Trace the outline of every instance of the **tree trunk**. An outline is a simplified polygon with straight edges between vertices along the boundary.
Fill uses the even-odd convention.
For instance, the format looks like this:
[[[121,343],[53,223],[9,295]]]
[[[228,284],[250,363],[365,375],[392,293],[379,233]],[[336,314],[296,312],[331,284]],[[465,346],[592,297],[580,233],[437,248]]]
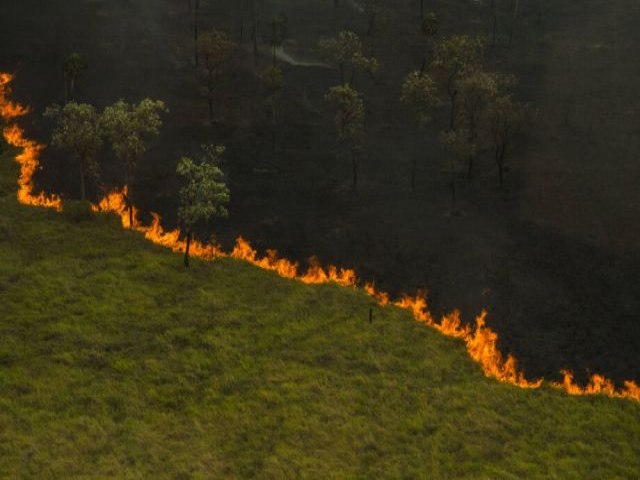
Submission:
[[[456,188],[455,175],[454,160],[453,155],[451,155],[450,160],[451,180],[450,178],[451,200],[451,206],[452,214],[455,209],[456,203]]]
[[[351,152],[352,164],[352,191],[355,192],[357,191],[358,177],[358,164],[357,155],[354,149],[353,148]]]
[[[209,121],[212,125],[213,123],[213,91],[214,93],[213,85],[209,82],[208,89],[208,113]]]
[[[450,93],[450,128],[451,130],[455,130],[455,117],[456,107],[457,91],[452,92],[454,93]]]
[[[257,0],[253,0],[253,34],[252,32],[253,39],[254,61],[257,65],[258,62],[258,41],[260,25],[259,14]]]
[[[192,238],[192,234],[191,230],[187,230],[186,241],[186,245],[184,259],[184,264],[185,268],[189,268],[190,266],[190,257],[189,255]]]
[[[194,21],[193,25],[194,31],[194,55],[195,67],[198,68],[199,64],[198,40],[199,36],[198,27],[200,0],[195,0],[194,15]]]
[[[369,21],[367,35],[371,37],[374,33],[375,29],[376,18],[376,14],[372,13],[369,18]]]
[[[497,13],[494,9],[493,16],[492,35],[493,41],[493,45],[496,45],[497,35]]]
[[[127,164],[125,175],[125,187],[126,191],[125,200],[128,211],[129,217],[129,227],[132,231],[134,227],[133,204],[131,198],[131,187],[133,174],[132,176],[132,171],[131,165]]]
[[[68,81],[66,73],[64,75],[64,98],[65,104],[68,103],[69,99],[68,86]]]
[[[75,77],[73,76],[72,75],[70,79],[69,96],[69,100],[73,100],[74,94],[75,81]]]
[[[468,160],[468,164],[467,179],[470,180],[472,179],[473,174],[474,158],[473,156],[469,156]]]
[[[275,99],[272,99],[272,151],[275,152],[276,150],[276,146],[277,124],[277,114],[275,102]]]
[[[495,150],[495,154],[496,162],[498,170],[499,182],[500,187],[502,188],[504,183],[504,162],[505,150],[501,145],[497,145]]]
[[[410,181],[411,193],[414,193],[415,189],[416,172],[417,166],[417,161],[415,157],[414,157],[412,162],[412,166],[410,174]]]
[[[86,200],[86,191],[84,165],[81,163],[80,170],[80,176],[81,196],[81,200],[84,201]]]

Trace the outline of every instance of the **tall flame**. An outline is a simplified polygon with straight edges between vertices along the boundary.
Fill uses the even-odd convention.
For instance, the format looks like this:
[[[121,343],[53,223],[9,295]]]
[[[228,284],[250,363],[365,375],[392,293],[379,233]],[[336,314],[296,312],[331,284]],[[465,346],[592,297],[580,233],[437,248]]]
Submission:
[[[498,334],[486,325],[486,311],[482,312],[476,319],[474,326],[463,324],[458,310],[442,316],[437,323],[428,309],[426,294],[419,292],[415,297],[405,296],[393,302],[388,293],[378,290],[373,283],[366,283],[363,288],[381,307],[392,305],[410,311],[416,321],[423,323],[447,336],[460,339],[464,342],[471,358],[479,364],[486,376],[517,387],[531,389],[540,387],[544,379],[528,380],[518,368],[516,359],[510,354],[505,357],[498,347]],[[276,250],[267,250],[267,254],[261,257],[241,236],[229,254],[213,241],[207,243],[195,240],[191,244],[191,256],[207,260],[228,257],[247,262],[257,267],[275,272],[282,277],[310,284],[334,283],[341,286],[355,288],[358,282],[354,270],[341,268],[331,265],[325,268],[315,257],[310,258],[307,270],[299,274],[299,264],[279,256]],[[124,188],[110,193],[91,208],[96,212],[110,212],[119,216],[123,227],[139,232],[148,240],[176,252],[185,252],[186,240],[179,229],[165,230],[157,213],[151,212],[152,221],[147,226],[140,221],[138,210],[133,206],[133,227],[130,223],[127,200],[128,191]],[[52,208],[58,211],[63,210],[60,196],[42,194],[34,195],[33,175],[39,167],[39,154],[44,146],[25,138],[23,129],[14,124],[3,129],[3,134],[8,143],[23,150],[16,158],[21,167],[18,182],[18,200],[24,204]],[[624,388],[617,388],[612,381],[598,374],[592,375],[588,384],[583,387],[575,383],[571,372],[562,370],[563,382],[550,384],[570,395],[601,395],[640,401],[640,387],[635,381],[624,381]],[[11,74],[0,73],[0,116],[6,123],[26,114],[30,110],[7,99],[10,93],[9,84],[13,78]]]
[[[58,211],[62,211],[62,203],[60,197],[56,195],[48,195],[43,192],[35,195],[34,190],[33,176],[39,167],[39,152],[45,147],[34,141],[26,139],[23,130],[18,125],[14,124],[3,128],[3,135],[7,143],[23,150],[16,158],[20,166],[20,172],[18,182],[18,202],[29,205],[52,208]],[[9,85],[14,76],[6,73],[0,73],[0,116],[4,122],[9,122],[28,113],[29,109],[8,100],[7,96],[11,93]]]

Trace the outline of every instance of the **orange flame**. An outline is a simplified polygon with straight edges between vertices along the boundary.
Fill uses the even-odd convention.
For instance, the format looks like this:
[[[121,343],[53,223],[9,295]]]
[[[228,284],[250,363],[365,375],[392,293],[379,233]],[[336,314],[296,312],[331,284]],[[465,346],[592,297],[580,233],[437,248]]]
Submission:
[[[399,307],[410,310],[417,321],[422,322],[436,329],[446,336],[457,338],[464,340],[469,355],[480,364],[487,377],[498,379],[499,381],[524,388],[537,388],[541,386],[543,380],[528,381],[522,372],[518,371],[516,359],[510,355],[505,359],[498,347],[498,334],[485,325],[486,312],[484,311],[476,319],[475,328],[463,324],[460,317],[460,312],[456,310],[449,314],[443,316],[438,323],[435,322],[427,307],[426,295],[420,292],[416,297],[405,296],[393,304]]]
[[[34,194],[33,176],[39,168],[39,152],[45,147],[34,141],[26,139],[23,130],[18,125],[14,124],[3,128],[3,135],[7,143],[22,150],[20,154],[15,157],[20,166],[20,172],[18,182],[18,199],[20,203],[33,206],[52,208],[58,211],[62,211],[62,203],[60,197],[55,195],[47,195],[43,192],[37,195]],[[9,83],[14,79],[11,74],[0,73],[0,116],[6,123],[28,113],[28,109],[20,105],[10,102],[7,97],[10,93]]]
[[[484,310],[476,319],[475,326],[464,325],[458,310],[444,316],[436,323],[428,309],[425,293],[420,293],[414,297],[404,296],[393,303],[388,293],[376,289],[374,283],[366,283],[363,290],[382,306],[393,305],[411,312],[415,320],[436,329],[446,336],[462,339],[471,358],[479,364],[486,376],[522,388],[539,388],[544,379],[529,381],[518,368],[516,359],[511,355],[504,356],[498,347],[498,334],[485,324],[486,314]],[[346,287],[356,287],[357,279],[354,270],[341,268],[331,265],[324,269],[316,257],[310,258],[308,270],[303,274],[298,273],[299,264],[278,256],[277,250],[267,250],[267,256],[260,257],[247,241],[240,237],[229,255],[213,242],[206,243],[195,240],[191,244],[191,256],[207,260],[229,257],[246,262],[263,269],[273,271],[282,277],[310,284],[334,283]],[[18,183],[18,200],[23,204],[53,208],[62,211],[61,197],[45,194],[33,195],[33,176],[39,167],[39,152],[45,147],[24,137],[24,131],[14,123],[4,129],[3,134],[8,143],[23,150],[16,158],[21,168]],[[574,383],[572,372],[563,371],[563,382],[551,384],[571,395],[603,395],[640,401],[640,386],[632,381],[625,381],[623,389],[617,389],[611,380],[597,374],[592,376],[587,386],[581,387]],[[161,224],[161,218],[157,213],[151,212],[152,224],[146,225],[140,223],[138,210],[133,206],[134,231],[140,232],[150,241],[176,252],[185,252],[186,242],[179,229],[165,231]],[[119,216],[123,227],[129,229],[130,223],[127,202],[127,187],[110,193],[91,208],[96,212],[110,212]],[[8,85],[13,79],[13,75],[0,73],[0,117],[7,122],[25,114],[30,110],[20,105],[10,102],[7,97],[10,92]]]
[[[633,399],[640,402],[640,386],[633,381],[625,380],[623,388],[617,389],[612,381],[601,375],[597,374],[592,374],[588,383],[585,387],[581,387],[574,382],[574,377],[573,373],[567,370],[562,370],[563,378],[562,382],[555,382],[551,385],[566,392],[571,395],[604,395],[609,397]]]

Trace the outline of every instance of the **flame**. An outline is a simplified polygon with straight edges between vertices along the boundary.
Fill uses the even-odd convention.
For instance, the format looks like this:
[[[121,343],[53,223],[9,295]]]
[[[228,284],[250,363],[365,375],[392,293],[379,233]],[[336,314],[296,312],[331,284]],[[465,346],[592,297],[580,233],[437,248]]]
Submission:
[[[465,324],[461,321],[460,312],[456,310],[448,314],[442,316],[439,322],[435,322],[427,306],[426,294],[419,293],[415,297],[405,296],[393,304],[398,307],[409,310],[417,321],[424,323],[440,331],[443,335],[464,340],[469,355],[482,367],[485,376],[523,388],[539,388],[542,384],[542,379],[531,381],[527,380],[522,372],[518,370],[516,360],[512,355],[508,355],[505,359],[498,347],[498,334],[485,325],[486,314],[484,310],[476,319],[475,328]]]
[[[504,356],[498,346],[498,334],[486,325],[486,311],[482,312],[476,319],[474,327],[463,323],[457,310],[443,316],[437,323],[429,311],[425,292],[419,292],[414,298],[406,295],[393,302],[388,293],[378,290],[373,283],[365,283],[363,290],[381,306],[392,305],[410,311],[415,320],[437,330],[443,334],[463,341],[471,358],[479,364],[486,376],[517,387],[530,389],[539,388],[544,379],[528,380],[518,368],[516,359],[511,355]],[[354,270],[341,268],[331,265],[324,268],[316,257],[310,258],[307,270],[300,275],[298,263],[279,256],[276,250],[268,250],[265,256],[261,257],[244,238],[239,237],[231,253],[226,253],[213,241],[205,243],[198,240],[192,241],[190,251],[192,256],[207,260],[228,257],[249,263],[259,268],[276,272],[279,276],[311,284],[334,283],[341,286],[355,288],[358,283]],[[127,199],[128,192],[126,187],[108,194],[92,207],[93,212],[111,212],[119,217],[124,228],[140,232],[147,240],[176,252],[185,252],[186,240],[179,229],[165,230],[157,213],[151,212],[151,224],[145,225],[140,221],[138,208],[132,207],[133,226],[130,225]],[[44,146],[25,138],[23,129],[14,124],[3,129],[4,138],[10,144],[23,150],[16,158],[21,167],[18,182],[18,199],[20,203],[63,210],[60,196],[42,194],[34,195],[33,176],[39,167],[39,154]],[[577,385],[571,372],[564,370],[562,382],[550,384],[570,395],[604,395],[609,397],[632,399],[640,402],[640,386],[633,381],[624,381],[624,388],[616,388],[612,381],[600,375],[593,374],[585,388]],[[13,78],[11,74],[0,73],[0,116],[6,123],[28,113],[29,109],[13,102],[7,98],[10,93],[9,84]]]
[[[36,196],[34,192],[33,176],[39,168],[39,155],[44,146],[25,138],[23,129],[15,124],[3,128],[3,135],[7,143],[23,151],[15,157],[20,166],[20,172],[18,182],[18,199],[20,203],[33,206],[52,208],[58,211],[62,210],[61,198],[56,195],[46,195],[43,191]],[[0,73],[0,116],[4,122],[8,122],[26,114],[30,110],[8,100],[7,96],[10,94],[9,84],[13,78],[11,74]]]
[[[640,401],[640,387],[636,382],[628,380],[624,382],[624,388],[617,389],[612,381],[601,375],[597,374],[592,374],[587,385],[583,388],[574,382],[574,376],[572,372],[567,370],[562,370],[563,379],[562,382],[554,382],[552,385],[556,388],[560,389],[571,395],[603,395],[615,398],[625,398]]]
[[[364,286],[364,290],[368,295],[372,297],[377,301],[380,306],[387,306],[390,302],[390,297],[386,292],[378,291],[375,286],[375,283],[371,282],[366,282]]]

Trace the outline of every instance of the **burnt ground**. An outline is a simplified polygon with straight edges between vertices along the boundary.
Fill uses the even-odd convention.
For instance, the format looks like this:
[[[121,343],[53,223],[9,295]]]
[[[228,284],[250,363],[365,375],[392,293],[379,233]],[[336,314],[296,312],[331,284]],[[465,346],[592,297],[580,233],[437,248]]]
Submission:
[[[523,0],[512,44],[508,47],[508,14],[499,16],[498,44],[488,52],[488,64],[520,76],[519,96],[537,107],[538,115],[524,143],[512,155],[506,188],[500,190],[490,155],[479,158],[473,182],[460,175],[459,215],[451,216],[445,154],[436,142],[435,128],[421,131],[398,100],[402,76],[420,65],[425,47],[417,29],[417,2],[403,2],[377,22],[373,36],[366,36],[367,21],[345,1],[335,13],[330,1],[264,1],[262,18],[286,11],[290,25],[287,51],[300,58],[312,58],[317,39],[347,27],[361,34],[383,66],[376,78],[359,78],[357,86],[364,94],[367,107],[367,156],[362,161],[361,185],[357,196],[349,193],[349,163],[338,155],[330,111],[323,98],[327,89],[338,82],[337,72],[324,68],[282,64],[286,82],[277,150],[271,151],[271,132],[256,71],[270,62],[266,53],[255,60],[247,34],[240,43],[240,2],[227,0],[202,8],[201,29],[213,26],[224,29],[241,44],[217,93],[215,124],[207,123],[206,103],[192,65],[191,21],[187,1],[3,1],[0,21],[0,68],[18,73],[14,94],[40,114],[47,104],[63,101],[62,63],[69,53],[79,51],[91,67],[78,86],[77,98],[101,107],[120,98],[135,100],[148,96],[165,100],[170,107],[162,133],[141,164],[133,196],[142,209],[159,211],[169,224],[175,223],[178,182],[173,170],[180,155],[195,152],[201,143],[225,143],[232,200],[230,219],[203,228],[202,235],[213,233],[227,247],[240,233],[261,249],[273,246],[288,257],[302,261],[314,253],[324,262],[355,267],[362,279],[375,279],[381,288],[397,293],[426,287],[435,313],[460,308],[468,320],[485,307],[490,313],[488,323],[499,332],[502,350],[515,355],[528,375],[555,378],[560,368],[572,368],[582,380],[587,372],[603,373],[615,379],[640,378],[640,177],[637,86],[640,72],[638,20],[640,9],[632,0],[561,2]],[[441,33],[490,33],[489,5],[472,1],[431,2],[441,19]],[[77,196],[75,174],[58,152],[46,150],[38,182],[44,189]],[[101,158],[104,187],[119,184],[119,167],[106,149]],[[30,133],[46,142],[49,127],[37,114],[27,122]],[[411,195],[407,173],[413,156],[419,157],[418,190]],[[498,2],[501,12],[509,2]]]

